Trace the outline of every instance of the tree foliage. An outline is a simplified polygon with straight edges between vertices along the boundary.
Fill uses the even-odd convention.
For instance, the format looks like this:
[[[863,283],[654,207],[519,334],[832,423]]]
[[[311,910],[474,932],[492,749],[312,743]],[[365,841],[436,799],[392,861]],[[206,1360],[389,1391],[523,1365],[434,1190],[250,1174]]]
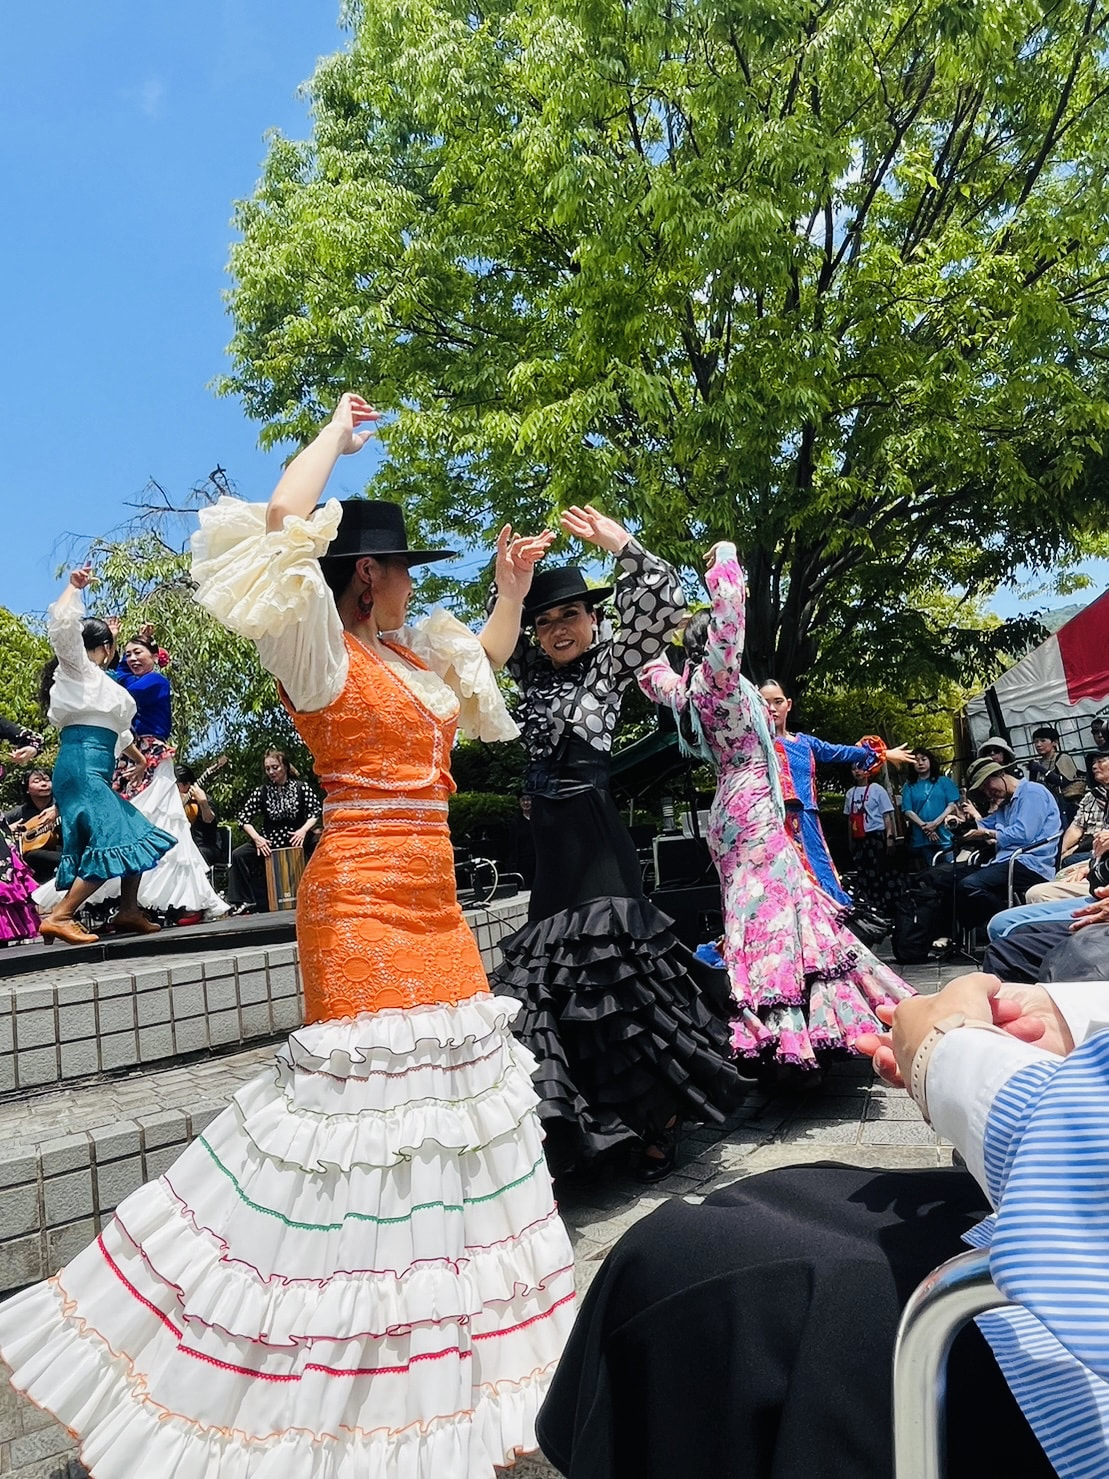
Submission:
[[[709,540],[734,533],[751,579],[747,650],[752,671],[855,681],[899,672],[890,656],[954,676],[1019,643],[1021,633],[964,632],[961,608],[936,609],[935,590],[986,596],[1023,566],[1053,572],[1106,544],[1094,498],[1104,470],[1109,121],[1109,5],[1021,0],[496,0],[367,0],[347,7],[352,46],[321,63],[309,85],[315,128],[307,143],[274,136],[257,193],[237,210],[243,240],[232,250],[233,373],[224,384],[263,425],[262,441],[307,437],[341,388],[359,386],[391,413],[375,493],[400,498],[427,528],[486,540],[502,519],[539,524],[565,502],[591,499],[634,521],[651,544],[692,570]]]
[[[302,774],[310,776],[312,762],[278,698],[273,678],[260,666],[254,645],[228,631],[193,600],[188,539],[196,524],[196,508],[233,489],[222,474],[196,487],[177,507],[157,484],[150,487],[151,499],[125,529],[96,539],[80,555],[92,562],[95,579],[85,604],[90,614],[121,617],[121,643],[149,622],[171,661],[168,670],[173,702],[173,737],[179,758],[199,770],[223,752],[229,755],[232,764],[213,785],[221,814],[231,816],[262,777],[262,753],[272,745],[285,750]]]

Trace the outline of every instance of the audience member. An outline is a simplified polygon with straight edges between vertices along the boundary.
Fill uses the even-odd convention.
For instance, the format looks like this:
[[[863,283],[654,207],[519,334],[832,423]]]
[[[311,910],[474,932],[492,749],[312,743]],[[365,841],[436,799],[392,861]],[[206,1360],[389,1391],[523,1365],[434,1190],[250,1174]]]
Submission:
[[[910,864],[919,869],[928,867],[936,850],[946,850],[951,846],[952,836],[950,828],[939,820],[959,799],[958,787],[951,778],[942,774],[938,759],[929,750],[919,749],[913,752],[915,778],[902,788],[899,800],[902,815],[908,826],[908,841]]]
[[[1056,800],[1063,823],[1067,825],[1073,819],[1079,800],[1085,793],[1085,781],[1074,759],[1060,748],[1058,731],[1052,726],[1045,725],[1034,729],[1032,739],[1037,757],[1029,763],[1028,778],[1046,786]]]
[[[941,910],[943,899],[953,894],[954,918],[963,929],[983,925],[1009,902],[1010,876],[1014,893],[1022,897],[1028,887],[1053,875],[1060,830],[1058,807],[1045,787],[1020,779],[994,759],[981,758],[971,768],[966,781],[972,798],[967,807],[976,825],[962,835],[963,845],[992,850],[992,858],[975,863],[940,864],[926,876]],[[973,799],[975,794],[987,809],[985,815]]]

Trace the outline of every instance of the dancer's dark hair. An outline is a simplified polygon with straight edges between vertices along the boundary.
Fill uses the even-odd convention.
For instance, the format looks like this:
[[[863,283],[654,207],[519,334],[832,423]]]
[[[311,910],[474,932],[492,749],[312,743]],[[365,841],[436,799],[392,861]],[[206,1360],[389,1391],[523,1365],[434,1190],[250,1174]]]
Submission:
[[[710,611],[703,610],[694,613],[686,624],[682,637],[683,648],[691,667],[696,668],[704,659],[711,620]],[[697,733],[693,722],[692,703],[688,701],[686,705],[677,715],[677,723],[680,736],[691,750],[698,750],[702,739]]]
[[[114,646],[115,638],[107,623],[99,619],[91,618],[82,623],[82,640],[86,652],[93,651],[102,646]],[[38,693],[38,700],[41,711],[45,717],[49,708],[50,694],[60,660],[55,656],[46,662],[41,671]]]
[[[147,649],[156,659],[160,653],[159,644],[155,641],[139,635],[134,635],[127,638],[123,646],[140,645]]]

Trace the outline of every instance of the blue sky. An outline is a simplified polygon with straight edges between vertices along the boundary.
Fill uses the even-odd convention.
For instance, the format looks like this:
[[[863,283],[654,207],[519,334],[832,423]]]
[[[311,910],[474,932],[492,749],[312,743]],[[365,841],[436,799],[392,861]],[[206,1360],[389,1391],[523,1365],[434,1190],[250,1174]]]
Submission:
[[[265,497],[279,472],[281,455],[256,450],[257,427],[244,419],[237,401],[216,399],[207,385],[224,367],[230,324],[222,304],[233,201],[250,194],[260,173],[268,128],[305,138],[310,128],[309,111],[296,94],[319,58],[346,43],[337,23],[339,0],[196,0],[174,5],[135,0],[98,0],[49,12],[7,7],[0,69],[0,165],[5,183],[5,222],[0,241],[4,304],[0,407],[5,538],[0,543],[0,603],[18,612],[41,610],[53,598],[61,534],[105,534],[124,519],[150,477],[179,494],[222,464],[247,496]],[[336,492],[358,492],[369,467],[344,462]]]
[[[0,68],[0,158],[7,197],[0,251],[4,301],[0,404],[3,468],[0,477],[6,537],[0,544],[0,604],[18,612],[43,611],[57,589],[54,570],[75,536],[105,535],[123,523],[151,477],[179,496],[220,464],[246,496],[265,498],[279,473],[282,453],[257,451],[257,430],[234,400],[218,400],[207,386],[224,368],[230,325],[223,303],[233,201],[251,193],[264,158],[267,129],[305,138],[311,128],[308,110],[296,94],[319,58],[346,43],[337,23],[339,0],[192,0],[186,5],[98,0],[48,15],[8,6]],[[341,495],[359,491],[372,465],[365,455],[340,464],[330,490]],[[1004,615],[1020,609],[1021,597],[1005,592],[994,605]],[[1076,599],[1036,594],[1028,604],[1049,608]]]

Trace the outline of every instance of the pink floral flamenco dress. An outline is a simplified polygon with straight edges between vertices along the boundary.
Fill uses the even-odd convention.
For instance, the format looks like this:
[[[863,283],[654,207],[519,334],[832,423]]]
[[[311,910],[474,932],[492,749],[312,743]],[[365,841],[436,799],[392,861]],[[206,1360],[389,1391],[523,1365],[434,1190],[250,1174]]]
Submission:
[[[707,580],[713,604],[703,660],[689,663],[679,676],[663,658],[645,665],[638,679],[647,697],[674,710],[717,771],[718,781],[709,821],[708,842],[721,879],[725,920],[724,953],[737,1013],[733,1023],[733,1044],[741,1057],[762,1057],[813,1068],[822,1056],[853,1051],[858,1036],[881,1029],[873,1009],[913,994],[912,989],[837,922],[841,909],[809,876],[786,830],[778,766],[765,708],[756,688],[740,674],[744,635],[746,586],[733,543],[721,543]]]

